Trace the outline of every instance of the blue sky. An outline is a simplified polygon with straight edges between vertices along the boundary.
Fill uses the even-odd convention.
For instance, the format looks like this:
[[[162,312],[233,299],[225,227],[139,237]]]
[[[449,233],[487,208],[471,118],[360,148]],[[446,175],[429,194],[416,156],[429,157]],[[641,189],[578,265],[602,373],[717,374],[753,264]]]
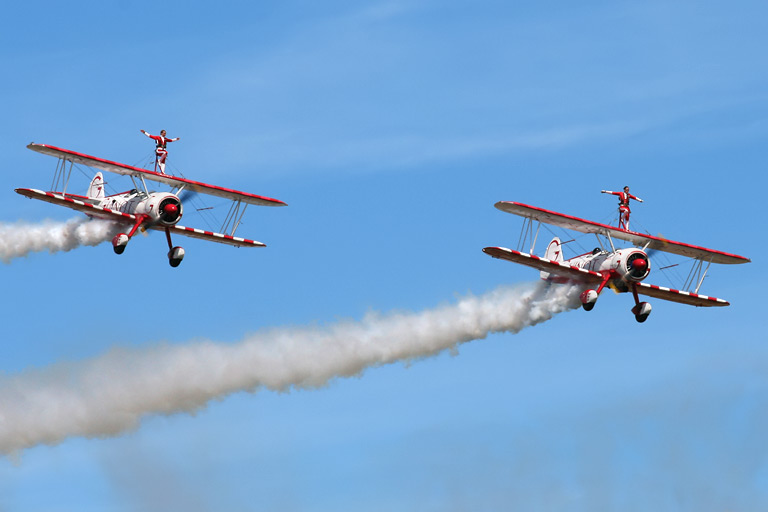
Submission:
[[[49,188],[56,161],[25,149],[29,142],[47,143],[135,165],[151,155],[152,145],[138,129],[183,138],[170,146],[169,167],[193,179],[279,198],[288,208],[250,208],[239,234],[268,243],[266,249],[245,250],[183,239],[188,256],[177,270],[167,266],[163,236],[137,237],[118,258],[107,244],[57,254],[37,253],[3,265],[2,374],[9,376],[97,357],[114,347],[184,346],[202,338],[229,345],[269,328],[319,327],[360,320],[368,313],[419,312],[454,303],[467,294],[482,295],[502,285],[535,282],[537,272],[483,255],[485,245],[515,247],[522,220],[492,208],[496,200],[518,201],[610,223],[616,202],[598,191],[628,186],[646,202],[633,208],[633,228],[750,257],[752,264],[712,268],[701,292],[728,299],[732,307],[703,310],[654,300],[649,321],[637,325],[629,311],[632,297],[604,294],[592,312],[571,311],[516,334],[494,334],[431,358],[371,368],[356,377],[334,379],[318,389],[241,392],[216,400],[194,414],[150,415],[135,429],[118,437],[74,438],[0,459],[0,510],[605,510],[764,510],[768,504],[767,394],[763,298],[765,147],[768,130],[768,75],[765,60],[767,10],[764,2],[551,2],[231,2],[212,8],[208,3],[111,1],[76,6],[47,2],[6,7],[0,37],[3,112],[0,223],[70,220],[79,214],[13,194],[14,187]],[[186,214],[184,223],[206,229],[205,221]],[[87,188],[88,177],[76,174],[76,187]],[[648,281],[666,286],[665,277],[651,274]]]

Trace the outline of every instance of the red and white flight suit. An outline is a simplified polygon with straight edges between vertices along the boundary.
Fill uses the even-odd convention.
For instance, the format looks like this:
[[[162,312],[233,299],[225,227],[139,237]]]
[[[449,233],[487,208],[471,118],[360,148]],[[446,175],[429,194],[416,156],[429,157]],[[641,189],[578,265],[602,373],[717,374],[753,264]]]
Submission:
[[[605,193],[619,196],[619,215],[618,228],[629,232],[629,220],[631,211],[629,205],[630,199],[633,199],[639,202],[643,202],[643,200],[633,195],[629,191],[629,187],[624,187],[623,192],[618,192],[602,190],[601,193]]]
[[[166,146],[168,142],[178,141],[181,138],[169,138],[165,136],[166,130],[161,130],[161,135],[151,135],[142,129],[141,132],[156,142],[156,164],[160,169],[161,173],[165,175],[165,163],[167,156],[167,151]]]

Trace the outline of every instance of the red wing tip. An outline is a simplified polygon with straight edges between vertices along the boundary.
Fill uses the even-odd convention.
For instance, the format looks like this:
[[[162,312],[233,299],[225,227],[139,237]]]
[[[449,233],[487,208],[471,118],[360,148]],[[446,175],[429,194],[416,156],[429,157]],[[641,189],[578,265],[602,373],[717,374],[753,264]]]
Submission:
[[[261,199],[265,201],[274,204],[268,204],[263,206],[270,206],[277,207],[288,206],[288,204],[283,201],[277,199],[271,198],[269,198],[261,196]]]

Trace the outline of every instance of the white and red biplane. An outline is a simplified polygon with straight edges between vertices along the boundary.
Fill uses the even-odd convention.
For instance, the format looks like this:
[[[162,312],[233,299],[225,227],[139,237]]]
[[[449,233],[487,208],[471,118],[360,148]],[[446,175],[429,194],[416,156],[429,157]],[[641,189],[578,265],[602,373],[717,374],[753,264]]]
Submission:
[[[656,298],[700,307],[729,306],[727,301],[698,293],[711,263],[732,264],[751,262],[746,257],[705,248],[635,232],[515,202],[500,201],[494,205],[499,210],[521,216],[525,219],[521,236],[521,248],[530,236],[533,242],[529,253],[501,247],[486,247],[482,251],[495,258],[503,259],[538,269],[542,279],[563,283],[570,282],[582,285],[584,289],[580,295],[582,306],[587,312],[593,308],[600,293],[607,286],[618,292],[632,292],[635,303],[632,312],[638,322],[645,322],[652,309],[649,303],[640,301],[638,295],[644,295]],[[644,283],[651,270],[651,263],[647,251],[662,251],[694,259],[694,264],[686,284],[693,287],[693,291],[685,291]],[[564,261],[561,241],[557,236],[550,242],[543,257],[533,255],[536,239],[542,223],[587,234],[595,234],[601,247]],[[613,239],[623,240],[634,244],[633,248],[615,249]],[[610,247],[604,249],[600,236],[604,236]],[[534,235],[533,228],[534,222],[539,222]]]
[[[171,233],[242,247],[265,247],[264,243],[235,236],[236,231],[249,204],[268,206],[287,206],[283,201],[168,175],[48,145],[32,143],[27,146],[31,150],[59,158],[52,188],[62,185],[61,191],[43,191],[34,189],[18,188],[16,192],[29,198],[40,200],[78,210],[89,216],[118,222],[126,226],[126,232],[118,234],[111,240],[115,254],[122,254],[132,236],[140,229],[153,229],[165,232],[169,248],[168,257],[171,267],[179,266],[185,254],[184,248],[172,244]],[[183,215],[182,191],[212,195],[230,200],[232,204],[220,231],[230,231],[225,234],[178,225]],[[104,190],[104,180],[101,172],[97,172],[92,180],[85,196],[67,193],[67,188],[74,164],[79,164],[103,171],[129,176],[135,187],[129,191],[107,196]],[[170,186],[171,192],[150,192],[146,184],[147,180]]]

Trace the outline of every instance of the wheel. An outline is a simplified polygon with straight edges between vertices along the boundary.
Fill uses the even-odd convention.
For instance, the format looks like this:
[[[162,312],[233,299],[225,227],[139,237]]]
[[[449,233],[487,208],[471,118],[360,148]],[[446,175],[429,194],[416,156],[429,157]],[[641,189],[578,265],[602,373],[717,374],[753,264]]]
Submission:
[[[130,238],[124,233],[118,233],[112,240],[113,249],[116,254],[122,254],[124,251]]]
[[[598,296],[597,292],[589,288],[580,294],[580,301],[582,302],[582,306],[585,311],[591,311],[596,303]]]
[[[651,312],[652,307],[649,303],[645,302],[641,302],[632,308],[632,312],[635,316],[635,318],[638,323],[642,323],[646,321]]]
[[[174,268],[179,266],[185,255],[185,250],[181,247],[177,246],[172,248],[168,253],[169,263]]]

